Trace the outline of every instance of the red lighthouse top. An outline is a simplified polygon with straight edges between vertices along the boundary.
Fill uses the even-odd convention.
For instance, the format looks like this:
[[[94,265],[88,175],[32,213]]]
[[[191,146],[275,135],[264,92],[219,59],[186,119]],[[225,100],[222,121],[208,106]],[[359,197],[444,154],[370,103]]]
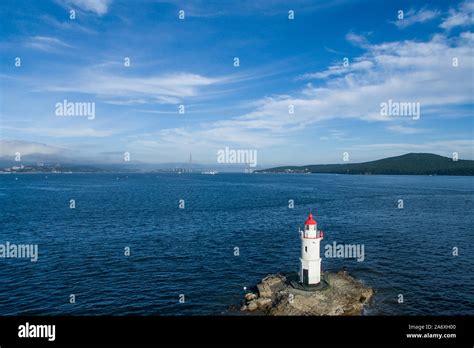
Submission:
[[[309,213],[307,220],[305,221],[305,225],[316,225],[317,223],[313,218],[312,213]]]

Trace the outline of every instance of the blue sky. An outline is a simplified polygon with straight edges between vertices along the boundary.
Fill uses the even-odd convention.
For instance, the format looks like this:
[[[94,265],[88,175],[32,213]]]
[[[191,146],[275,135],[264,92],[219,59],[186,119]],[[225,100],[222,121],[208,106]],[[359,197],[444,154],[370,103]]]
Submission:
[[[152,163],[183,162],[192,153],[195,162],[216,164],[216,152],[222,148],[258,150],[258,166],[289,164],[340,163],[344,152],[348,152],[351,163],[413,152],[431,152],[447,156],[457,151],[460,158],[474,159],[473,88],[474,82],[472,2],[454,1],[347,1],[343,0],[307,1],[125,1],[107,0],[19,1],[3,1],[0,13],[1,149],[3,157],[9,158],[19,151],[25,160],[39,154],[92,162],[121,162],[125,151],[130,152],[132,160]],[[95,103],[96,114],[93,120],[82,117],[59,117],[55,115],[55,104],[64,100]],[[382,116],[379,105],[390,100],[420,104],[421,118]],[[185,20],[178,19],[179,10],[185,10]],[[294,20],[287,19],[289,9],[295,12]],[[15,67],[15,57],[21,58],[21,67]],[[234,57],[240,58],[240,67],[234,67]],[[179,114],[178,106],[185,105],[185,114]],[[130,58],[130,67],[124,66],[125,56]],[[397,19],[399,9],[404,12],[404,19]],[[76,18],[70,20],[70,10],[75,10]],[[288,112],[289,105],[294,105],[294,115]],[[349,66],[343,66],[344,58],[348,58]]]

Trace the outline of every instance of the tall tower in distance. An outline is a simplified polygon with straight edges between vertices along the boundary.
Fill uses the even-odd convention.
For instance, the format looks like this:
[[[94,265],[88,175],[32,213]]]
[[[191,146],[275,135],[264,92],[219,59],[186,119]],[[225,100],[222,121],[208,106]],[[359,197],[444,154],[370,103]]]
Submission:
[[[312,213],[310,212],[304,226],[304,230],[300,232],[301,241],[300,274],[300,282],[304,285],[315,285],[321,282],[321,275],[320,241],[324,238],[323,231],[318,231],[317,226],[317,222],[313,218]]]

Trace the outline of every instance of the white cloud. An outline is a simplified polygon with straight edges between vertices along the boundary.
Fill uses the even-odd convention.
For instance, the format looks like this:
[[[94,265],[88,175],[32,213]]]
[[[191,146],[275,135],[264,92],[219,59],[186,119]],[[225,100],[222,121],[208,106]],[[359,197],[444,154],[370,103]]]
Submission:
[[[321,72],[306,74],[298,78],[301,79],[323,79],[334,76],[342,75],[347,73],[356,71],[361,70],[369,70],[374,66],[373,62],[363,59],[365,60],[359,60],[353,63],[348,66],[344,66],[342,61],[338,64],[330,66],[327,70]]]
[[[49,26],[53,26],[59,29],[61,32],[68,31],[82,32],[83,33],[92,34],[97,33],[96,31],[82,25],[78,24],[78,22],[73,20],[70,20],[67,16],[64,21],[60,21],[53,17],[54,16],[47,15],[43,15],[41,18],[42,21],[46,22]]]
[[[387,129],[393,132],[401,134],[405,134],[407,135],[421,133],[425,131],[427,131],[426,130],[413,127],[409,127],[400,125],[394,125],[387,127]]]
[[[259,99],[253,103],[255,110],[231,119],[205,123],[188,128],[170,128],[131,141],[131,148],[139,152],[148,152],[150,156],[174,156],[178,153],[189,154],[190,150],[205,154],[214,153],[215,149],[227,145],[248,148],[263,148],[294,141],[296,131],[333,120],[360,119],[370,122],[387,122],[389,131],[404,134],[415,134],[419,128],[391,125],[393,120],[380,115],[380,103],[391,99],[396,101],[419,102],[421,106],[421,123],[430,110],[438,109],[439,118],[444,116],[442,111],[456,105],[473,103],[473,87],[469,77],[474,69],[472,57],[473,35],[470,31],[462,33],[455,37],[449,37],[447,33],[435,35],[427,41],[408,40],[371,44],[364,36],[353,33],[346,34],[347,40],[364,49],[365,53],[351,59],[349,67],[335,64],[322,71],[305,74],[305,79],[323,79],[317,87],[309,83],[299,90],[286,95],[274,95]],[[108,102],[120,105],[164,103],[175,104],[205,94],[208,87],[229,83],[233,79],[213,78],[184,72],[171,74],[146,76],[115,75],[98,68],[79,72],[78,77],[68,76],[68,82],[51,83],[45,86],[38,84],[38,90],[92,94]],[[57,137],[65,134],[94,137],[109,136],[107,132],[90,129],[81,134],[81,130],[65,132],[58,130],[48,130],[44,135]],[[61,46],[59,42],[40,37],[39,43]],[[454,21],[445,25],[446,30],[465,21]],[[458,57],[459,67],[452,67],[452,57]],[[288,105],[295,105],[295,114],[288,114]],[[330,137],[316,132],[316,139]],[[405,150],[410,148],[410,144],[405,144]]]
[[[52,51],[56,51],[61,48],[71,48],[72,46],[56,38],[52,37],[39,36],[35,36],[30,38],[25,42],[25,46],[41,50],[50,52]]]
[[[474,10],[474,1],[468,0],[461,3],[460,4],[457,9],[450,9],[447,17],[443,21],[440,25],[441,28],[448,30],[450,30],[455,27],[462,26],[468,26],[474,24],[473,14]]]
[[[13,157],[17,151],[23,156],[34,154],[42,154],[49,155],[61,153],[62,149],[52,146],[40,143],[14,140],[0,140],[0,149],[2,149],[2,156],[7,157]]]
[[[9,130],[16,131],[24,133],[44,136],[49,137],[69,138],[70,137],[106,137],[110,136],[114,134],[114,132],[109,130],[98,130],[88,127],[81,127],[59,128],[52,128],[30,127],[21,128],[19,127],[15,127],[3,126],[2,128],[5,130]]]
[[[341,140],[347,140],[348,138],[347,133],[336,129],[330,129],[322,133],[325,135],[320,136],[320,138],[319,139],[323,141],[334,140],[338,141]]]
[[[308,84],[298,92],[291,95],[278,95],[265,97],[255,102],[255,110],[235,118],[211,123],[207,123],[193,129],[170,129],[155,145],[175,143],[178,147],[185,139],[190,144],[195,142],[203,146],[217,144],[236,143],[242,146],[267,147],[280,143],[291,142],[295,132],[310,126],[339,119],[357,119],[372,122],[392,122],[396,119],[380,115],[380,103],[390,100],[421,103],[421,118],[410,122],[418,122],[417,127],[422,124],[425,117],[429,117],[430,109],[436,109],[438,117],[443,117],[443,110],[453,110],[452,106],[473,103],[473,86],[468,78],[474,69],[471,51],[474,36],[469,31],[451,39],[444,35],[434,35],[429,41],[423,42],[411,40],[369,44],[364,40],[356,40],[367,44],[366,52],[353,60],[357,62],[364,62],[365,68],[347,69],[338,70],[332,67],[319,75],[331,77],[323,86],[318,87]],[[414,127],[407,125],[403,128],[395,126],[390,130],[414,134]],[[452,57],[458,57],[460,64],[454,68],[452,64]],[[287,108],[293,104],[295,113],[290,115]]]
[[[98,71],[90,71],[86,72],[82,72],[73,83],[68,84],[62,83],[58,83],[47,86],[38,85],[37,88],[41,90],[60,92],[73,92],[91,94],[107,99],[107,102],[124,105],[152,103],[169,104],[176,104],[180,102],[185,98],[197,96],[200,88],[212,85],[221,82],[219,79],[205,77],[200,75],[187,73],[177,73],[158,76],[137,77],[119,76]]]
[[[423,8],[417,11],[412,9],[408,11],[404,14],[404,18],[391,23],[395,24],[399,28],[405,28],[414,24],[419,23],[423,23],[431,20],[437,18],[441,13],[437,10],[432,10],[425,8]]]
[[[346,35],[346,40],[356,46],[365,47],[366,47],[370,44],[369,43],[366,37],[362,35],[353,33],[354,32],[351,32]]]
[[[96,13],[97,15],[101,16],[107,13],[110,5],[112,1],[110,0],[66,0],[62,2],[66,6],[71,5],[85,11]]]

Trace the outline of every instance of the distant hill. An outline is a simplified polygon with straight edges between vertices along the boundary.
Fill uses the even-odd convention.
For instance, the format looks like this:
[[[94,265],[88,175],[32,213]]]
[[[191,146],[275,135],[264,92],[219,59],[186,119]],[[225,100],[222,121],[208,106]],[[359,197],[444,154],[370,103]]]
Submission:
[[[347,174],[365,174],[406,175],[458,175],[469,176],[474,175],[474,160],[462,160],[454,161],[450,158],[428,153],[410,153],[404,155],[382,159],[374,161],[359,163],[294,166],[290,166],[278,167],[255,171],[261,173],[324,173]]]

